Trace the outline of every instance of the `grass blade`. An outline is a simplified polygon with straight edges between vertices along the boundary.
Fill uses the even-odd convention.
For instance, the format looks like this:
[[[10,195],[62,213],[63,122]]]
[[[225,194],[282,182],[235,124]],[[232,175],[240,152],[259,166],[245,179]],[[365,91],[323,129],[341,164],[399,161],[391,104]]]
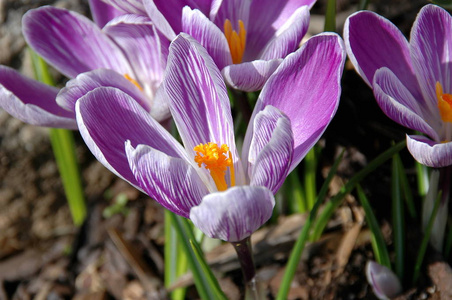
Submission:
[[[349,193],[353,190],[355,186],[365,178],[368,174],[372,172],[381,165],[406,146],[406,141],[402,141],[397,144],[393,146],[381,154],[369,163],[365,168],[360,171],[354,176],[342,187],[340,192],[333,197],[325,206],[324,209],[314,225],[313,231],[311,235],[311,240],[318,240],[332,215],[337,208],[341,203],[342,199]]]
[[[327,6],[326,10],[325,19],[324,31],[336,32],[336,0],[328,0],[327,2]]]
[[[73,221],[75,225],[80,226],[83,222],[86,216],[86,206],[82,186],[81,178],[75,151],[75,145],[73,135],[71,131],[64,129],[50,129],[50,140],[63,184]],[[47,65],[37,54],[30,50],[34,72],[36,79],[46,84],[54,86],[54,82]]]
[[[372,246],[375,254],[376,260],[379,264],[391,269],[391,264],[388,251],[379,225],[366,196],[360,185],[358,183],[357,187],[358,197],[365,212],[366,221],[372,234],[371,239]]]
[[[187,257],[189,267],[192,272],[197,290],[201,298],[206,300],[215,299],[221,300],[223,299],[227,299],[220,287],[219,284],[205,260],[198,243],[197,243],[190,225],[186,219],[176,215],[173,213],[168,214],[168,215],[175,229],[179,236],[180,245],[183,249]]]
[[[317,153],[317,148],[315,145],[307,154],[304,159],[305,173],[304,172],[305,185],[304,183],[307,206],[308,210],[311,210],[315,203],[316,199],[316,176],[317,162],[317,158],[316,151]]]
[[[400,184],[406,204],[409,213],[411,218],[415,218],[418,216],[417,215],[414,203],[412,191],[410,186],[408,182],[408,179],[406,175],[405,168],[403,165],[400,155],[396,154],[394,158],[396,161],[399,170],[399,176]]]
[[[395,154],[392,163],[392,185],[391,189],[392,193],[392,210],[393,224],[392,222],[394,240],[395,256],[395,272],[400,280],[403,280],[404,274],[405,246],[405,237],[404,214],[403,203],[401,198],[400,181],[400,167],[397,161],[397,154]]]
[[[326,195],[330,183],[334,175],[336,174],[338,166],[342,159],[344,151],[336,160],[329,173],[319,193],[316,201],[307,219],[290,255],[289,260],[286,266],[286,270],[283,277],[278,294],[276,300],[282,300],[287,299],[290,287],[292,281],[302,253],[304,249],[305,244],[308,239],[311,226],[317,215],[317,212]]]

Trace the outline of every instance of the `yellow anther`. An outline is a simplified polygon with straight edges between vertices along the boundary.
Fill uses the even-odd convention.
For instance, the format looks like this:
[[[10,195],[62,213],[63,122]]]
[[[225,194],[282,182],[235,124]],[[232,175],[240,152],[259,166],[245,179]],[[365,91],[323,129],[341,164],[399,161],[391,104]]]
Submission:
[[[224,26],[224,33],[228,43],[233,63],[236,64],[241,63],[245,49],[246,43],[246,32],[244,24],[242,20],[238,20],[239,28],[239,33],[232,29],[232,25],[229,19],[226,19]]]
[[[220,148],[216,143],[209,142],[205,144],[200,144],[194,147],[194,151],[196,152],[196,156],[193,158],[200,168],[204,165],[204,166],[209,172],[215,183],[219,191],[225,191],[228,187],[225,178],[226,172],[228,167],[230,168],[231,180],[231,186],[235,186],[235,181],[233,164],[232,155],[227,145],[223,143]]]
[[[143,89],[137,81],[131,77],[130,76],[129,74],[124,74],[124,77],[137,87],[140,91],[143,91]]]
[[[441,117],[444,122],[451,122],[452,124],[452,95],[450,94],[444,94],[443,92],[442,85],[438,82],[437,82],[435,88],[436,86],[436,94],[438,102],[438,107],[440,114]]]

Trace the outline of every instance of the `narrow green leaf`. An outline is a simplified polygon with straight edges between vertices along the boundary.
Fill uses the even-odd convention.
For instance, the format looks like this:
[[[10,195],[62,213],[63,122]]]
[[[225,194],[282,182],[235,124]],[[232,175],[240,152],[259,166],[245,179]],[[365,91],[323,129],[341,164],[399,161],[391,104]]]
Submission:
[[[417,179],[418,192],[421,197],[425,197],[428,191],[429,185],[429,181],[428,168],[424,165],[421,164],[416,161],[415,163],[416,167]]]
[[[172,220],[169,214],[173,214],[169,211],[165,209],[165,242],[164,251],[165,271],[164,275],[165,287],[168,287],[175,282],[178,277],[186,273],[187,269],[187,257],[179,245],[180,243],[177,234],[171,221]],[[170,296],[172,300],[184,300],[186,292],[186,288],[178,288],[171,292]]]
[[[343,151],[339,157],[336,160],[331,169],[325,181],[322,186],[317,199],[311,211],[307,220],[303,227],[291,253],[289,260],[286,266],[286,270],[283,277],[277,296],[276,300],[283,300],[287,299],[287,298],[292,281],[302,253],[307,240],[308,240],[310,228],[317,215],[318,210],[324,199],[327,193],[329,185],[332,179],[336,173],[340,162],[341,162],[344,152]]]
[[[394,238],[395,258],[395,272],[399,279],[403,280],[404,276],[405,245],[405,237],[404,214],[403,204],[402,202],[400,186],[400,167],[397,161],[396,155],[395,153],[392,163],[392,184],[391,188],[392,194],[392,200],[393,234]]]
[[[371,232],[372,236],[371,240],[376,260],[379,264],[391,269],[391,264],[387,248],[380,227],[366,196],[360,185],[358,183],[357,187],[358,197],[365,212],[365,218]]]
[[[439,192],[435,201],[435,204],[433,210],[429,219],[428,224],[425,230],[424,236],[421,243],[418,254],[415,264],[413,276],[413,285],[417,280],[419,276],[420,270],[425,254],[430,238],[431,233],[433,226],[440,204],[442,195],[442,191],[439,191]]]
[[[318,240],[332,215],[337,208],[341,203],[342,199],[360,182],[370,173],[372,172],[381,165],[406,146],[406,141],[402,141],[397,144],[393,146],[381,154],[373,160],[363,169],[356,174],[341,188],[340,192],[333,197],[328,203],[326,203],[321,215],[319,217],[314,225],[313,231],[311,235],[311,240]]]
[[[325,22],[324,31],[336,32],[336,0],[327,0],[327,5],[325,17]]]
[[[360,0],[358,8],[358,10],[366,10],[368,6],[369,2],[369,0]]]
[[[83,222],[86,216],[86,206],[82,187],[81,178],[76,156],[74,139],[71,131],[63,129],[50,129],[50,138],[55,157],[63,184],[73,221],[75,225],[80,226]],[[30,50],[34,72],[37,80],[49,85],[54,85],[54,82],[47,65],[37,54]]]
[[[283,198],[286,202],[289,209],[289,213],[305,213],[307,210],[307,206],[306,202],[304,198],[303,188],[296,168],[294,171],[289,174],[282,187],[281,190],[284,196]]]
[[[183,249],[187,257],[189,267],[192,272],[197,290],[201,298],[206,300],[215,299],[227,299],[220,287],[216,279],[204,258],[204,257],[191,229],[190,225],[186,219],[171,213],[170,212],[169,216],[173,225],[179,236],[180,245]]]
[[[305,168],[304,179],[305,177],[305,184],[304,184],[306,196],[305,198],[308,206],[308,210],[311,210],[315,203],[316,199],[316,175],[317,165],[316,146],[314,146],[307,154],[303,160]]]
[[[400,155],[397,154],[393,157],[396,161],[399,170],[400,181],[400,185],[402,189],[403,195],[411,218],[416,218],[417,215],[414,203],[412,191],[408,181],[408,179],[406,175],[402,160],[401,161]]]

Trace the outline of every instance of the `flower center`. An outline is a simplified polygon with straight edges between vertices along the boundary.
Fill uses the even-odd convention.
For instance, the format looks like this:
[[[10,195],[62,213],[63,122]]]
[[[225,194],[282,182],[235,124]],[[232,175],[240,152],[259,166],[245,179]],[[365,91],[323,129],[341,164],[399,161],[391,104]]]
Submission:
[[[205,168],[210,171],[210,174],[214,181],[219,191],[225,191],[228,187],[225,177],[228,166],[230,168],[231,186],[235,186],[235,179],[233,163],[232,159],[232,155],[227,145],[223,143],[220,148],[216,143],[209,142],[205,144],[200,144],[194,147],[194,151],[196,152],[196,156],[193,158],[200,168],[203,164]]]
[[[438,107],[441,117],[444,122],[448,122],[452,123],[452,95],[450,94],[444,94],[443,92],[442,85],[438,82],[436,82],[436,93],[438,101]]]
[[[133,84],[141,91],[143,91],[143,89],[138,82],[134,79],[128,74],[124,74],[124,77]]]
[[[238,20],[239,28],[239,33],[232,29],[232,25],[229,19],[226,19],[224,26],[224,33],[228,43],[233,63],[236,64],[241,63],[242,61],[246,43],[246,32],[244,24],[242,20]]]

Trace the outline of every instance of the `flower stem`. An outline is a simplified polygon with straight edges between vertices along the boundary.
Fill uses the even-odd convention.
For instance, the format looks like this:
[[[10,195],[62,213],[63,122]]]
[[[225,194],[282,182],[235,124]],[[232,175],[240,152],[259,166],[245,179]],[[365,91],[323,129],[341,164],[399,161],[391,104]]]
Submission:
[[[256,300],[260,299],[259,296],[255,268],[252,252],[250,237],[249,237],[239,242],[232,242],[231,244],[233,245],[238,257],[244,278],[246,293],[245,299],[249,299]]]

